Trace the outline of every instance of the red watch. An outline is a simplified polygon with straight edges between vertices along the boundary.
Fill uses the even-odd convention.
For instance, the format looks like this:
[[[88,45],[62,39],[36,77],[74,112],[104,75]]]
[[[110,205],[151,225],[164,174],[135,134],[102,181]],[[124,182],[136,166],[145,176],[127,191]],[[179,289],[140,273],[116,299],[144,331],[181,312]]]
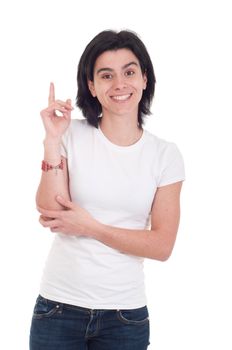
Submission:
[[[50,170],[54,170],[53,169],[57,171],[57,169],[59,169],[63,170],[63,161],[61,158],[61,162],[58,165],[54,166],[48,163],[47,161],[43,160],[42,163],[41,169],[46,172]]]

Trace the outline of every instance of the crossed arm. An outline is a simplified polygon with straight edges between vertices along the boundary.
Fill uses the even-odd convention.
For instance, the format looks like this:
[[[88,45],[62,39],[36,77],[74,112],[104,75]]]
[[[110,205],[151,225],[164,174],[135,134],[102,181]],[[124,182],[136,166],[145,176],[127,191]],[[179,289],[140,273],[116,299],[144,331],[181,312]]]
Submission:
[[[41,208],[37,202],[37,208],[41,215],[40,220],[40,224],[54,232],[59,232],[70,235],[82,235],[94,238],[111,247],[127,254],[164,261],[168,259],[171,254],[175,241],[179,223],[180,211],[180,194],[182,182],[178,182],[173,184],[158,188],[155,195],[151,212],[151,229],[143,230],[139,230],[120,228],[112,226],[106,225],[94,219],[87,211],[63,196],[59,196],[55,197],[58,207],[64,209],[49,210]]]

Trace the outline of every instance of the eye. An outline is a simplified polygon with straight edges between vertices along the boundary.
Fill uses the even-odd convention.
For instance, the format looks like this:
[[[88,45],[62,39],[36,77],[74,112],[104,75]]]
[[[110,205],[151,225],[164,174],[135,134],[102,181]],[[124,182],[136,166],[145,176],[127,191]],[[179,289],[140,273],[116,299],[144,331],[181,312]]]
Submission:
[[[129,70],[125,72],[125,75],[128,76],[133,76],[135,73],[135,71],[131,70]]]
[[[102,80],[103,79],[107,80],[112,79],[112,74],[106,73],[108,74],[103,74],[102,76]]]

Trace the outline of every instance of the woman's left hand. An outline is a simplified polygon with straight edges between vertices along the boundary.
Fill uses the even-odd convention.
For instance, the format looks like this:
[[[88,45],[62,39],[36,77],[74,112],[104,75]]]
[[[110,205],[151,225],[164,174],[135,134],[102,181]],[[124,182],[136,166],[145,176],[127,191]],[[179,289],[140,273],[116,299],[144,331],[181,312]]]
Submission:
[[[50,228],[51,232],[57,232],[72,235],[81,235],[90,236],[94,234],[95,229],[100,223],[91,216],[87,211],[76,204],[57,195],[56,201],[64,207],[64,210],[49,210],[38,207],[37,208],[41,215],[39,221],[42,226],[46,228]]]

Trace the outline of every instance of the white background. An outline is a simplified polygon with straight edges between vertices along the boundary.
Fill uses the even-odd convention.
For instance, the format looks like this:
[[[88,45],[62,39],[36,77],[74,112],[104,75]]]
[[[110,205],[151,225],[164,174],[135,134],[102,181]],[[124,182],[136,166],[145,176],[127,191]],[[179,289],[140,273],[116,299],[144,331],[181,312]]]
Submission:
[[[87,43],[100,31],[106,29],[132,29],[138,33],[147,47],[153,61],[157,79],[156,94],[152,110],[153,114],[146,123],[146,128],[160,137],[177,143],[185,159],[187,180],[184,184],[182,196],[182,218],[177,241],[172,257],[164,263],[147,260],[145,266],[147,290],[151,319],[151,350],[179,350],[232,349],[231,326],[232,305],[231,301],[232,289],[230,284],[232,263],[231,186],[231,128],[229,124],[232,115],[231,98],[232,86],[231,19],[230,1],[183,0],[131,1],[46,1],[1,1],[0,15],[1,51],[0,59],[1,109],[0,133],[1,151],[1,250],[0,254],[1,280],[1,330],[0,347],[5,350],[28,350],[28,336],[32,311],[38,291],[42,270],[53,236],[39,225],[34,198],[40,175],[40,167],[43,154],[42,142],[44,134],[39,112],[46,106],[49,82],[54,81],[58,98],[76,100],[76,68],[79,58]],[[81,116],[76,108],[72,117]]]

